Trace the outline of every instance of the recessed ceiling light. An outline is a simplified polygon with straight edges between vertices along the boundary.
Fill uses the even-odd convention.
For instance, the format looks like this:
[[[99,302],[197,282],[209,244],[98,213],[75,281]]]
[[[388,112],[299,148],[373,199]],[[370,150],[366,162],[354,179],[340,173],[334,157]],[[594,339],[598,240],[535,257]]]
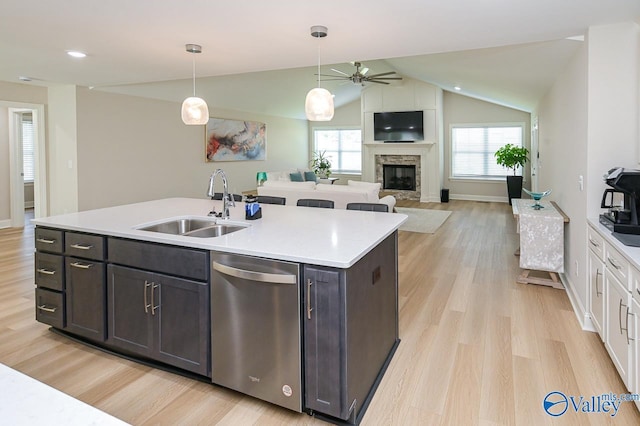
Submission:
[[[460,91],[461,89],[461,87],[459,86],[454,86],[454,88],[456,91]]]
[[[74,57],[75,58],[83,58],[87,56],[85,53],[78,51],[67,51],[66,53],[70,56]]]
[[[19,76],[19,80],[25,82],[29,82],[33,80],[30,77],[26,76]]]

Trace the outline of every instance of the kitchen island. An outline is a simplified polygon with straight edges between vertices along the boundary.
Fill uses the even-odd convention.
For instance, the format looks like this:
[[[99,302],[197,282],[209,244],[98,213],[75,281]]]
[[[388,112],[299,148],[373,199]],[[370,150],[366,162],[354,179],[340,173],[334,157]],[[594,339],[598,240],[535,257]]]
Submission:
[[[144,230],[175,219],[204,220],[211,209],[221,211],[222,201],[173,198],[34,220],[36,227],[36,319],[51,325],[58,331],[113,352],[189,372],[222,385],[293,410],[358,424],[399,342],[397,286],[397,229],[407,218],[399,214],[263,205],[262,219],[245,222],[243,202],[230,209],[230,220],[221,222],[239,227],[222,236],[205,238]],[[293,273],[276,274],[274,262],[286,266]],[[235,265],[251,266],[239,269],[226,261],[232,258]],[[261,295],[261,301],[252,300],[252,294]],[[264,330],[255,334],[260,325]]]

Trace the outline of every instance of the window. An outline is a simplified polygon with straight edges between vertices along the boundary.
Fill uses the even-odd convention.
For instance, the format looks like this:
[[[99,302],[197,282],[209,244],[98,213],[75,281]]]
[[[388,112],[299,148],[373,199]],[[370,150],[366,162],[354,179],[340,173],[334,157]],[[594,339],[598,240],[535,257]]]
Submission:
[[[332,173],[360,174],[362,169],[362,163],[361,152],[362,146],[360,129],[314,129],[314,151],[325,151],[325,156],[330,159],[331,165],[331,169]]]
[[[22,138],[23,160],[23,178],[24,182],[34,182],[34,169],[35,155],[34,151],[35,147],[33,122],[31,114],[22,114]]]
[[[494,153],[502,146],[508,143],[518,146],[523,146],[523,134],[524,124],[492,125],[451,125],[451,176],[459,178],[492,178],[503,177],[513,173],[512,171],[497,164]],[[516,174],[521,175],[523,170],[518,170]]]

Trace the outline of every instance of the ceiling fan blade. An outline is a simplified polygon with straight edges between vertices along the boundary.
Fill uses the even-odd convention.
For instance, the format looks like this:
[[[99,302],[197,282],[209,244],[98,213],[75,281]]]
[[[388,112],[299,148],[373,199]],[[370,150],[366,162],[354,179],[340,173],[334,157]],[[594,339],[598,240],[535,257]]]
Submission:
[[[370,82],[380,84],[384,84],[389,85],[390,83],[384,81],[374,80],[366,80],[366,82]]]
[[[318,74],[316,73],[314,74],[315,76],[330,77],[342,79],[350,79],[350,76],[342,76],[330,74]]]
[[[367,77],[366,80],[401,80],[404,78],[400,77],[376,77],[378,78]]]
[[[374,74],[367,77],[372,78],[388,75],[395,74],[398,74],[394,71],[391,71],[389,72]]]
[[[346,73],[336,69],[334,69],[332,67],[331,71],[333,71],[337,73],[341,74],[347,77],[351,76],[350,75]]]
[[[370,68],[366,67],[362,69],[361,73],[362,75],[366,75],[366,73],[370,70],[368,69]]]

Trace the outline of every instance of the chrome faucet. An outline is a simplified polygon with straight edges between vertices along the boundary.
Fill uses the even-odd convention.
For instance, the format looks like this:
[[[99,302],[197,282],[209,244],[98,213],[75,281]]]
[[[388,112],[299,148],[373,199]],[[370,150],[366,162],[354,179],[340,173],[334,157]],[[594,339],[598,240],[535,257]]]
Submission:
[[[208,214],[220,217],[222,219],[229,219],[229,205],[235,208],[235,200],[229,196],[228,189],[228,183],[226,175],[222,169],[216,169],[210,177],[209,181],[209,185],[207,194],[209,197],[213,197],[215,193],[214,190],[214,185],[215,177],[219,174],[221,175],[223,183],[223,194],[222,198],[223,204],[223,210],[218,216],[215,212],[215,208]]]

